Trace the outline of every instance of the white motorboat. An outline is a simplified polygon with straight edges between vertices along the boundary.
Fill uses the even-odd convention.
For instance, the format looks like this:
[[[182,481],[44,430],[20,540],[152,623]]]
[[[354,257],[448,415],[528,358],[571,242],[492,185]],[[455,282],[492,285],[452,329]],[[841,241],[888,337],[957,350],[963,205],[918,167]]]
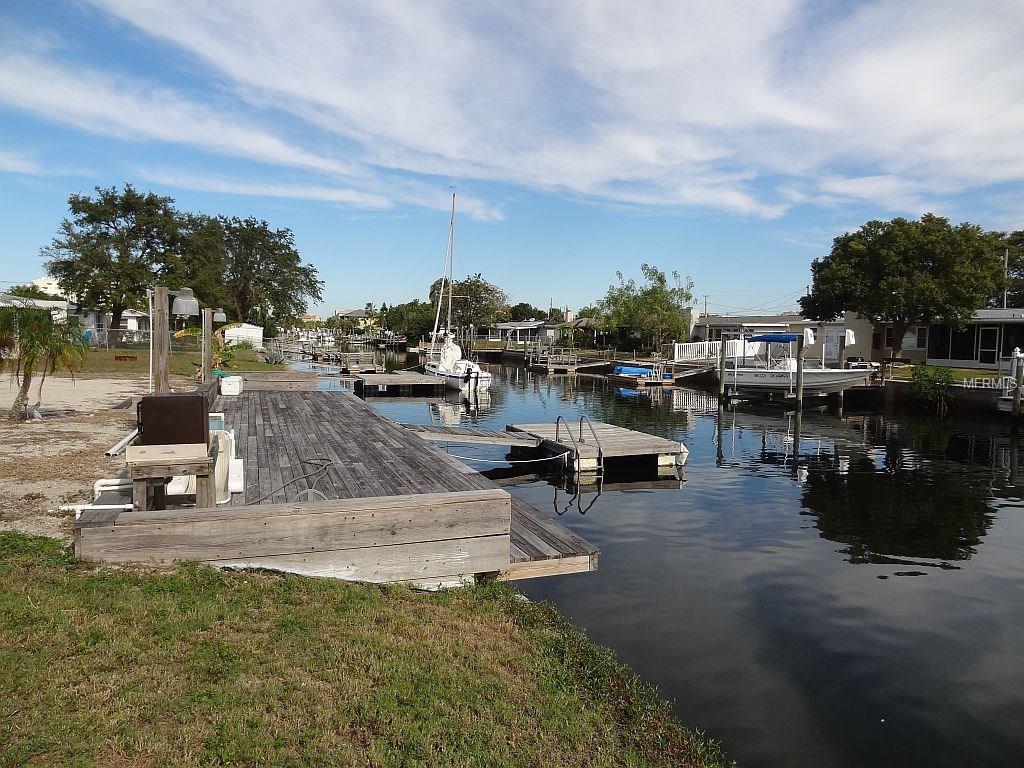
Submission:
[[[452,270],[455,224],[455,206],[456,196],[453,192],[449,234],[434,326],[427,361],[424,367],[426,374],[445,378],[446,389],[475,391],[487,389],[491,385],[492,376],[475,362],[464,358],[462,348],[455,342],[454,335],[451,331],[452,323]],[[447,316],[445,328],[439,331],[441,311],[447,290]],[[436,346],[439,339],[443,342],[440,347]]]
[[[727,391],[736,392],[794,395],[796,391],[797,361],[789,346],[800,339],[800,333],[767,333],[746,337],[747,342],[763,344],[763,353],[752,357],[737,357],[726,361],[725,379]],[[871,376],[871,372],[863,369],[828,368],[821,360],[805,359],[803,367],[803,390],[806,395],[837,393],[856,385],[865,383]],[[737,348],[749,349],[747,345],[738,345]],[[720,375],[716,369],[715,376]]]

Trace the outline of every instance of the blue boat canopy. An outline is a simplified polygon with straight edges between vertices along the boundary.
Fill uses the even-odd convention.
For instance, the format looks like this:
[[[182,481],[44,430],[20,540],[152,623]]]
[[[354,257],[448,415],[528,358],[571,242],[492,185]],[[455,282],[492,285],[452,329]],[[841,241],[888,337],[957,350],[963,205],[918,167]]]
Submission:
[[[798,340],[802,335],[794,333],[783,333],[766,333],[747,337],[747,341],[754,342],[785,343],[790,343]]]

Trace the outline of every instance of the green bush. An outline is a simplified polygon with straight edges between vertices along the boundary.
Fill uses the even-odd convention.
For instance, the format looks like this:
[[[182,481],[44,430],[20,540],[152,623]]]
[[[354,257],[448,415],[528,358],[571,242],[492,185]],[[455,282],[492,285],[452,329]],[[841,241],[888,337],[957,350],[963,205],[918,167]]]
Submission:
[[[913,370],[911,378],[911,387],[916,398],[922,403],[933,407],[941,413],[946,413],[951,389],[955,381],[954,371],[949,367],[918,365]]]

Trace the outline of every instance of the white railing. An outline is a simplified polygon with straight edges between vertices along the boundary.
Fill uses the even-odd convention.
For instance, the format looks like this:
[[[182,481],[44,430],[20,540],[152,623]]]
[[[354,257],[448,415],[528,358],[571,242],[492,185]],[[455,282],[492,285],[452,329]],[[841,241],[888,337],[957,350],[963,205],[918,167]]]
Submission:
[[[722,343],[721,341],[703,341],[700,342],[675,343],[673,358],[675,362],[698,362],[705,361],[710,362],[717,361],[719,357]],[[753,342],[736,340],[726,340],[726,356],[730,359],[737,357],[754,357],[764,352],[764,342]]]

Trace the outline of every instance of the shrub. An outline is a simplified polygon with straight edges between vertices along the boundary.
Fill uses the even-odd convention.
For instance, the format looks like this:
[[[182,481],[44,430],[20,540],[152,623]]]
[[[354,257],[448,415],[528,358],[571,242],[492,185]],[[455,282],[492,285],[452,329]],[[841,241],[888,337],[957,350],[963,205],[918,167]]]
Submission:
[[[938,413],[944,414],[948,407],[950,392],[955,380],[953,369],[946,367],[937,366],[917,365],[912,372],[911,385],[915,397],[924,404],[934,407]]]

